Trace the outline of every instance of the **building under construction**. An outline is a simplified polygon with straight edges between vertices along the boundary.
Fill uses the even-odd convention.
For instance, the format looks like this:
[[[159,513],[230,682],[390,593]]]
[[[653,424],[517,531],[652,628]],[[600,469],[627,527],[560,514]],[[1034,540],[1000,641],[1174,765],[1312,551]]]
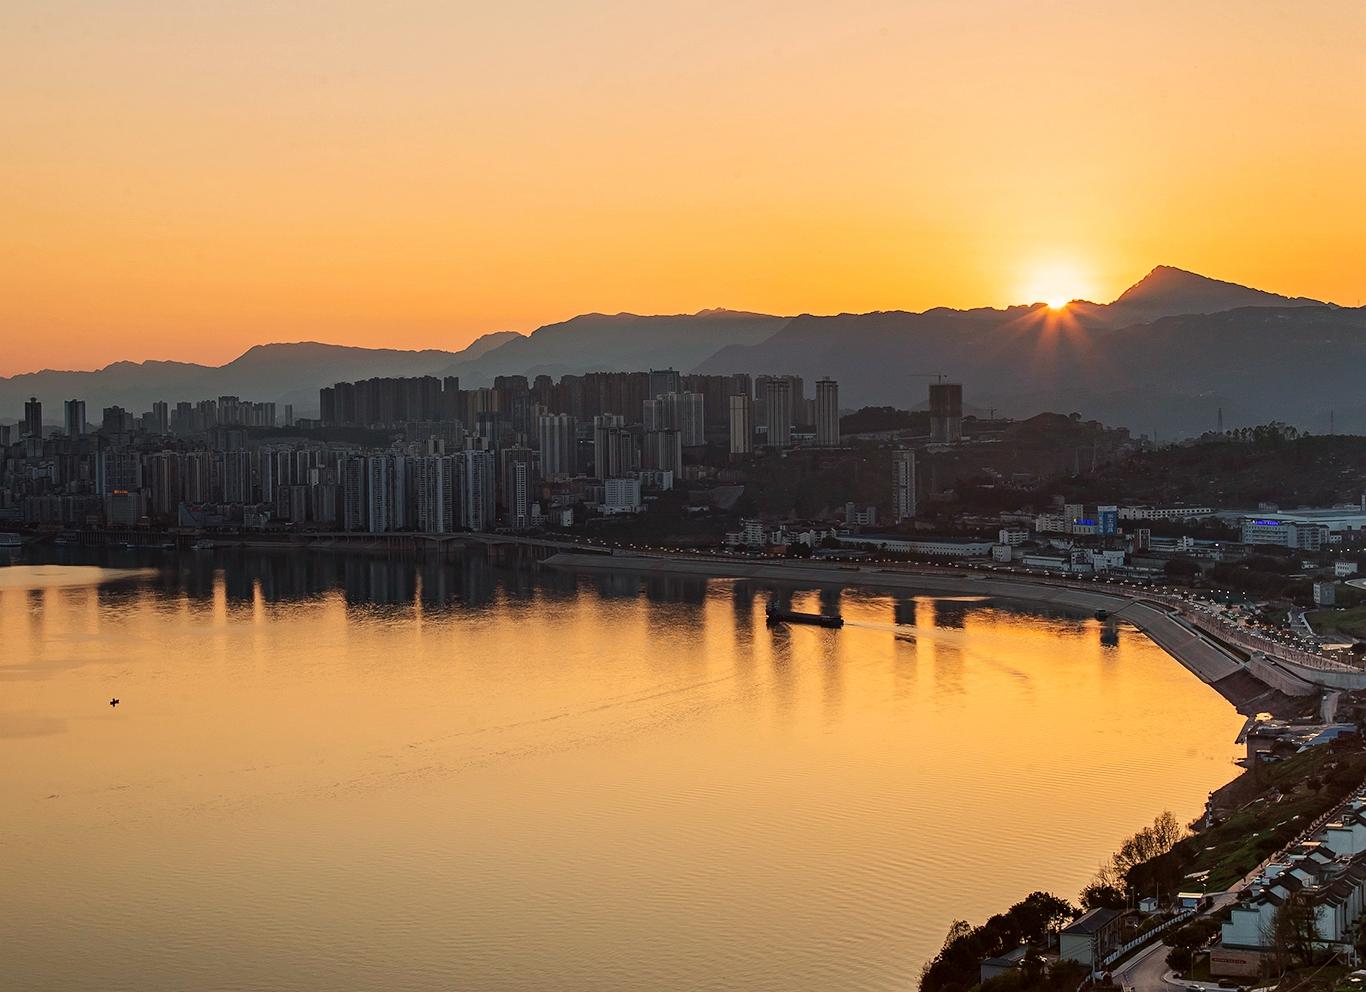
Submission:
[[[962,388],[961,383],[939,382],[929,384],[930,439],[931,443],[955,443],[961,440],[963,415]]]

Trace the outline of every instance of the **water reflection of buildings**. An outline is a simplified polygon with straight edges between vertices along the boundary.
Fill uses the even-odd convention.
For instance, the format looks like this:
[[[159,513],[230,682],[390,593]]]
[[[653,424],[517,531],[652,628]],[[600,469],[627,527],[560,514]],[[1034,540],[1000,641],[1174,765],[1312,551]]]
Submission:
[[[646,578],[644,588],[646,600],[651,603],[670,604],[684,603],[694,605],[700,605],[706,601],[706,580],[697,578],[674,576],[652,576]]]
[[[608,572],[600,572],[593,575],[595,592],[603,599],[633,599],[640,594],[641,577],[634,573]]]

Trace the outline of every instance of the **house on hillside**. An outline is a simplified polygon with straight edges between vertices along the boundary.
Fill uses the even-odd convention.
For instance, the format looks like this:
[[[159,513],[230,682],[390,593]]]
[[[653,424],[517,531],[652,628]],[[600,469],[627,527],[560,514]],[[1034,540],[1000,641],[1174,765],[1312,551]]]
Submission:
[[[1094,971],[1100,967],[1105,958],[1119,947],[1122,914],[1116,910],[1099,907],[1087,912],[1059,932],[1059,960],[1070,960],[1083,964]]]

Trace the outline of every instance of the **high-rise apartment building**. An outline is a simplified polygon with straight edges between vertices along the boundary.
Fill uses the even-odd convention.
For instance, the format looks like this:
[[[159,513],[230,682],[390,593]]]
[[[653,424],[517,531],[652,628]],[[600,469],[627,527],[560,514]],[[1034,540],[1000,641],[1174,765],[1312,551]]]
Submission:
[[[418,530],[427,533],[443,534],[455,531],[455,495],[458,470],[457,461],[454,457],[441,455],[416,457],[413,474],[415,513],[415,525]]]
[[[541,456],[541,471],[546,478],[569,478],[577,474],[577,420],[568,414],[552,414],[540,416],[538,433]]]
[[[682,478],[682,448],[680,431],[674,430],[659,430],[645,433],[642,460],[643,467],[674,472],[674,478]]]
[[[682,381],[681,374],[674,369],[658,370],[651,369],[648,374],[647,399],[657,398],[665,394],[681,392],[682,388]]]
[[[250,502],[251,490],[251,479],[248,454],[247,450],[222,451],[222,497],[224,502],[244,504]]]
[[[367,502],[367,482],[366,459],[358,456],[352,456],[343,459],[339,467],[340,503],[340,523],[345,531],[364,531],[368,525]]]
[[[639,432],[625,426],[625,418],[615,414],[602,414],[594,418],[594,459],[596,476],[601,479],[624,477],[640,467]]]
[[[915,517],[917,511],[916,494],[916,458],[914,450],[903,449],[893,452],[893,485],[892,498],[894,517],[898,523]]]
[[[767,444],[776,448],[791,445],[791,433],[793,418],[793,384],[788,377],[769,377],[763,386],[764,392],[765,420],[767,427]]]
[[[532,524],[532,505],[536,502],[535,487],[538,470],[538,453],[529,447],[513,446],[502,450],[499,455],[501,464],[499,495],[505,522],[514,529],[521,530],[529,528]]]
[[[816,407],[815,411],[816,445],[829,447],[838,446],[840,442],[840,428],[838,390],[837,382],[828,378],[823,378],[816,383]]]
[[[459,525],[472,531],[485,531],[493,528],[496,516],[496,464],[493,452],[479,449],[467,449],[455,455],[459,468]]]
[[[42,403],[35,397],[31,397],[24,405],[24,432],[26,436],[41,438],[42,434]]]
[[[729,400],[729,450],[732,455],[748,454],[753,451],[754,426],[753,421],[753,401],[747,395],[730,395]]]
[[[681,443],[687,447],[706,444],[705,432],[704,399],[702,393],[686,392],[670,392],[644,401],[642,405],[642,423],[644,431],[675,430],[680,431]]]
[[[680,441],[683,446],[697,446],[706,444],[705,429],[704,397],[701,393],[691,392],[676,392],[667,394],[662,397],[668,411],[668,428],[677,429],[680,433]]]
[[[85,401],[76,399],[71,399],[64,402],[64,425],[67,436],[71,438],[77,438],[83,436],[87,433],[87,428],[85,410]]]
[[[381,533],[390,530],[393,504],[392,480],[391,476],[392,466],[389,457],[382,455],[365,458],[366,486],[365,511],[365,530],[371,533]]]

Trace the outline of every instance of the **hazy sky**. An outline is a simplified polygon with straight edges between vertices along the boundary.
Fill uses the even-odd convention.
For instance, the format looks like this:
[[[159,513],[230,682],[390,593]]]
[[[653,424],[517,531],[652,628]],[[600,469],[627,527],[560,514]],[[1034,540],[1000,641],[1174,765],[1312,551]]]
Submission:
[[[486,330],[531,328],[584,311],[680,312],[720,306],[786,313],[1010,304],[1062,293],[1108,300],[1160,262],[1270,289],[1356,304],[1364,286],[1366,213],[1366,3],[1222,2],[824,2],[298,3],[9,0],[0,7],[0,373],[152,357],[221,362],[259,341],[312,339],[369,345],[459,347]]]

